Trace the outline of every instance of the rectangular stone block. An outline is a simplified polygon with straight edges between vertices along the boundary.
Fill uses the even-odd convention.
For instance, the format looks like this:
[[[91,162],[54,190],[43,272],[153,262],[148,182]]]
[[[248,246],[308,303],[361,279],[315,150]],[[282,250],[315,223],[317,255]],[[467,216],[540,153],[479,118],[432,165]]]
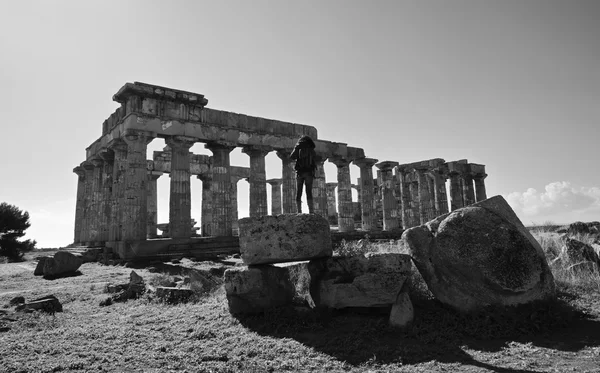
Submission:
[[[239,220],[239,232],[240,250],[243,261],[250,265],[299,261],[332,256],[332,246],[330,229],[327,220],[319,215],[311,214],[282,214],[282,215],[245,218]]]

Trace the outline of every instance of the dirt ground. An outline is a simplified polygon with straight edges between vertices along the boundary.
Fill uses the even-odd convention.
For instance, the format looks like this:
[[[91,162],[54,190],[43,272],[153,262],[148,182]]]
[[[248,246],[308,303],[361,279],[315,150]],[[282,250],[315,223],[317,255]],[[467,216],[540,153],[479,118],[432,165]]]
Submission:
[[[35,260],[0,265],[0,372],[82,372],[86,371],[139,372],[185,371],[190,372],[284,371],[427,372],[600,372],[600,291],[560,286],[559,301],[549,306],[530,310],[517,316],[499,313],[481,314],[467,317],[457,316],[433,300],[415,301],[415,324],[408,330],[401,331],[388,327],[385,315],[347,312],[316,314],[276,312],[252,317],[236,318],[229,314],[225,295],[222,287],[192,303],[168,306],[148,297],[101,308],[98,303],[108,295],[104,291],[105,284],[127,282],[131,268],[87,263],[81,266],[79,275],[52,280],[33,276]],[[193,267],[217,274],[237,262],[232,259],[221,262],[197,263],[185,259],[180,262],[144,266],[134,270],[148,281],[157,276],[175,276]],[[22,296],[30,300],[53,293],[63,304],[64,312],[53,315],[16,313],[8,303],[13,297]]]

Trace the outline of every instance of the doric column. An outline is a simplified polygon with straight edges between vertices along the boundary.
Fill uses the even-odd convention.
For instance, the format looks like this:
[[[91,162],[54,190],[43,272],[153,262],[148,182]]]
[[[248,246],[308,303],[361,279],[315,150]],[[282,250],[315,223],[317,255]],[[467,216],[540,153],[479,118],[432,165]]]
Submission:
[[[385,161],[376,164],[375,166],[380,170],[381,181],[380,185],[383,211],[383,230],[390,231],[399,228],[398,209],[397,202],[394,193],[394,187],[393,168],[397,166],[399,162]]]
[[[73,171],[78,177],[76,197],[76,206],[74,228],[74,244],[79,245],[81,242],[81,238],[82,222],[84,214],[85,192],[85,171],[82,166],[78,166],[73,169]]]
[[[407,229],[413,226],[411,219],[411,202],[410,183],[406,181],[407,175],[406,168],[402,166],[398,166],[396,169],[397,178],[399,183],[400,191],[400,212],[402,223],[403,229]]]
[[[124,200],[124,183],[125,173],[127,166],[127,144],[121,140],[117,140],[109,145],[110,148],[114,153],[112,185],[111,210],[109,222],[109,230],[108,241],[113,242],[122,240],[122,220]]]
[[[268,210],[266,184],[265,157],[271,150],[271,148],[256,146],[248,146],[243,148],[242,152],[249,155],[250,159],[250,175],[249,180],[250,186],[249,188],[250,196],[249,217],[255,217],[268,215]]]
[[[433,181],[434,187],[433,186],[434,200],[435,216],[439,216],[448,212],[447,199],[445,189],[445,177],[441,173],[440,169],[433,169],[429,174]]]
[[[318,154],[317,153],[315,160],[317,167],[314,178],[312,192],[313,190],[313,199],[314,213],[321,216],[327,218],[328,214],[327,192],[326,187],[326,180],[324,166],[324,162],[328,159]]]
[[[336,157],[329,160],[337,166],[337,184],[338,182],[337,190],[338,212],[338,228],[340,232],[349,232],[354,230],[353,206],[352,202],[351,185],[349,165],[350,161],[346,159]]]
[[[147,198],[147,238],[157,238],[157,179],[164,173],[156,171],[148,171]]]
[[[166,138],[165,142],[171,151],[170,191],[169,206],[169,230],[171,238],[188,238],[192,236],[191,226],[191,210],[190,155],[189,150],[198,139],[185,136],[172,136]]]
[[[359,196],[361,204],[361,222],[363,230],[368,231],[375,229],[375,215],[376,205],[373,193],[374,186],[373,179],[373,167],[378,160],[370,158],[361,158],[363,159],[354,160],[353,163],[360,168],[360,194]]]
[[[277,215],[282,214],[282,197],[281,193],[282,179],[270,179],[265,181],[271,185],[271,215]]]
[[[335,192],[338,183],[330,182],[332,183],[326,183],[327,208],[327,217],[331,225],[337,225],[336,197]]]
[[[212,221],[213,217],[212,212],[212,189],[211,185],[212,177],[212,173],[208,173],[199,175],[198,174],[198,179],[202,180],[202,192],[201,215],[201,235],[205,237],[213,235],[212,230]]]
[[[459,173],[455,171],[450,171],[449,175],[450,183],[450,189],[449,187],[450,195],[450,200],[451,210],[453,211],[460,208],[464,206],[463,200],[463,196],[460,177]]]
[[[114,166],[114,151],[107,149],[99,151],[99,155],[104,161],[102,173],[102,186],[101,201],[100,205],[101,207],[99,215],[100,219],[99,228],[99,241],[102,243],[106,243],[109,239],[110,222],[112,205],[113,172]]]
[[[296,188],[297,190],[296,177],[294,168],[295,162],[289,158],[292,150],[284,149],[275,151],[277,155],[282,161],[282,203],[283,213],[296,213],[297,211],[295,202]]]
[[[103,211],[102,196],[102,188],[103,176],[102,174],[104,161],[98,157],[90,160],[94,168],[92,176],[92,194],[89,225],[90,229],[89,234],[89,246],[99,246],[105,244],[100,240],[101,220],[101,212]]]
[[[476,201],[479,202],[484,200],[487,199],[485,183],[484,180],[487,176],[487,174],[477,174],[472,178],[474,179],[475,187]]]
[[[420,224],[425,224],[428,220],[429,216],[428,211],[428,203],[430,199],[427,182],[428,183],[425,173],[426,169],[415,169],[417,177],[418,185],[418,196],[419,212]]]
[[[239,231],[238,217],[239,215],[238,197],[238,192],[237,183],[244,178],[238,176],[231,176],[230,192],[229,192],[231,199],[231,205],[232,231]]]
[[[473,178],[469,172],[465,172],[461,175],[462,177],[462,186],[464,206],[467,206],[475,203],[475,196],[473,184]]]
[[[127,156],[126,169],[124,177],[124,194],[122,216],[122,241],[130,241],[145,240],[147,231],[147,198],[146,194],[147,172],[146,152],[148,143],[155,137],[155,134],[150,132],[137,130],[128,130],[123,137],[127,145]]]
[[[92,185],[93,183],[94,167],[89,161],[86,161],[81,164],[81,166],[84,170],[85,176],[84,184],[83,217],[82,219],[80,241],[83,245],[90,245],[90,234],[92,214],[93,190]]]
[[[217,236],[232,236],[232,214],[230,190],[231,189],[230,166],[230,152],[236,147],[232,145],[220,143],[210,143],[205,145],[206,149],[210,150],[213,154],[212,181],[211,180],[212,205],[212,235]]]

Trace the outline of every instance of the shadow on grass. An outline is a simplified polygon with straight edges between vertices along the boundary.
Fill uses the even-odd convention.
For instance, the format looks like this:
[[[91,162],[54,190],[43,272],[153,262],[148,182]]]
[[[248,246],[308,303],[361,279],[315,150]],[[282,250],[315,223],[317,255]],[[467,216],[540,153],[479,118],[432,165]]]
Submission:
[[[66,278],[73,277],[77,277],[82,275],[82,274],[78,269],[77,271],[65,273],[53,276],[44,276],[42,277],[46,280],[50,280],[51,281]]]
[[[506,347],[508,342],[515,341],[565,351],[577,351],[587,346],[600,346],[600,320],[595,320],[571,305],[573,295],[562,292],[556,301],[536,303],[524,306],[504,308],[488,308],[482,311],[466,315],[458,313],[431,299],[414,300],[415,319],[412,325],[403,331],[388,327],[388,313],[364,313],[317,310],[279,309],[261,315],[240,317],[240,322],[246,327],[260,334],[281,338],[291,338],[324,353],[355,366],[365,363],[385,364],[396,363],[405,365],[433,361],[448,363],[458,363],[475,366],[498,372],[536,372],[531,370],[517,370],[493,366],[476,360],[463,350],[462,346],[481,351],[496,352]]]

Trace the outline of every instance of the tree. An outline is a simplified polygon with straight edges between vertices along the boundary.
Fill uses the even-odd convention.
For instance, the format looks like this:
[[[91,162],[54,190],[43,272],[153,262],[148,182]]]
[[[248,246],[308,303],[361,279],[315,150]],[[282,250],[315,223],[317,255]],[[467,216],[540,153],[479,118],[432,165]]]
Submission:
[[[28,212],[21,210],[16,206],[3,202],[0,205],[0,256],[5,256],[13,260],[18,260],[22,259],[23,253],[34,249],[36,244],[35,240],[31,240],[19,241],[19,238],[25,235],[25,230],[30,227],[29,216]]]

